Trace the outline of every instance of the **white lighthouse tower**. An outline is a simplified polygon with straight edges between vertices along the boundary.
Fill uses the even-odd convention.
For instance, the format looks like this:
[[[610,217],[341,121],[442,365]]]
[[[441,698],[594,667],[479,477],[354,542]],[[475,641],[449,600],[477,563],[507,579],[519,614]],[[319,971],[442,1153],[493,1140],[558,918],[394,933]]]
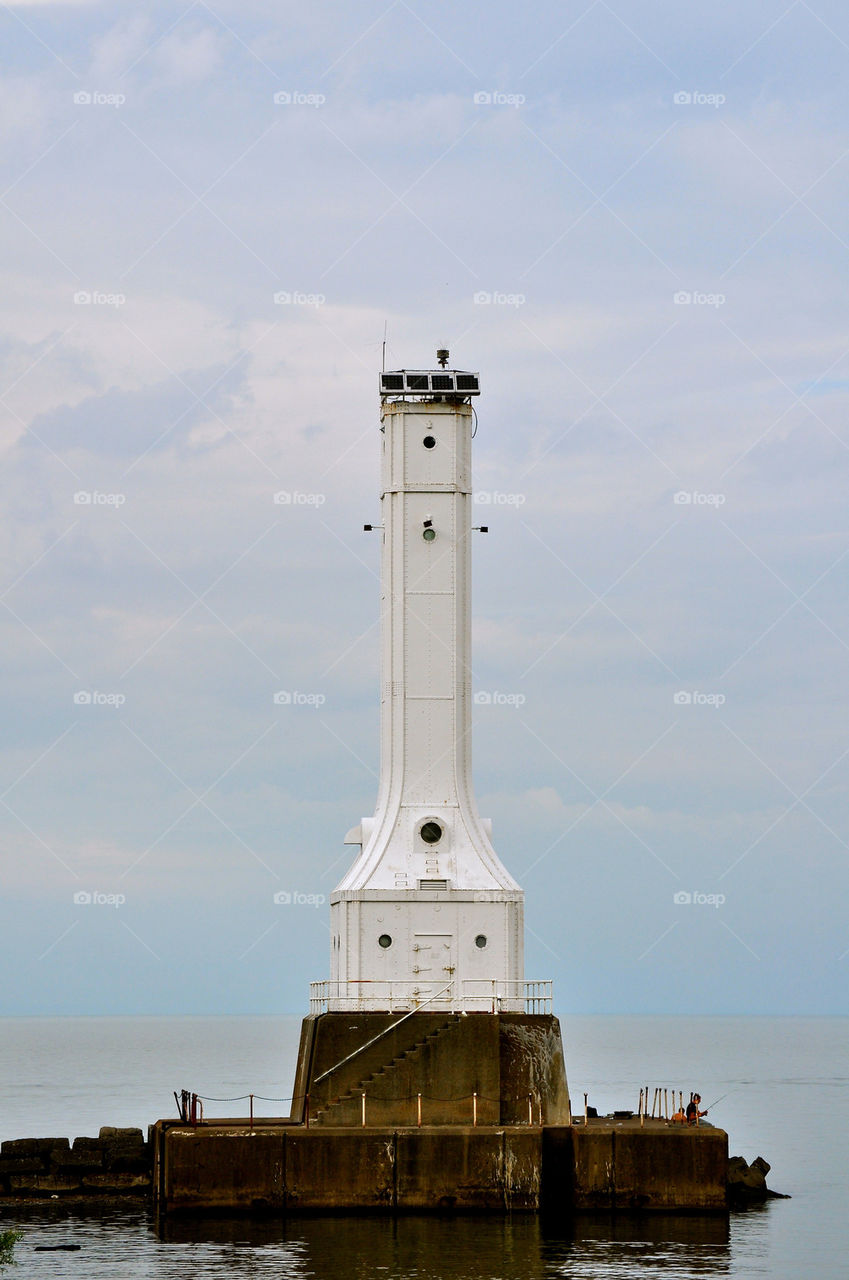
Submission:
[[[551,982],[523,979],[523,893],[492,848],[489,823],[478,814],[471,779],[470,571],[472,527],[471,442],[476,421],[471,399],[479,394],[478,374],[447,369],[448,351],[437,352],[440,368],[381,373],[382,521],[374,529],[382,532],[381,615],[381,757],[376,812],[349,832],[345,841],[357,849],[351,866],[331,896],[331,978],[310,984],[310,1013],[302,1024],[290,1122],[328,1126],[421,1125],[568,1123],[570,1112],[560,1025],[551,1010]]]
[[[471,441],[475,424],[471,398],[479,394],[478,375],[442,369],[381,373],[382,487],[381,729],[380,785],[375,813],[349,832],[345,842],[359,847],[355,861],[331,897],[331,977],[325,1007],[330,1010],[442,1007],[467,1010],[524,1010],[523,957],[523,893],[492,848],[489,822],[478,815],[471,777],[470,578],[472,524]],[[438,353],[441,365],[447,364],[448,351]]]

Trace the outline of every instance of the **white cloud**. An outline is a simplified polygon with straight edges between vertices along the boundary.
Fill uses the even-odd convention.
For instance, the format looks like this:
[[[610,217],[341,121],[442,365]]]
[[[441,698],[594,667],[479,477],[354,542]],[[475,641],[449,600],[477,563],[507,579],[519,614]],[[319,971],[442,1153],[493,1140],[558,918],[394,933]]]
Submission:
[[[189,30],[182,24],[157,45],[152,55],[152,62],[170,85],[188,85],[206,80],[221,66],[225,53],[226,34],[210,26],[199,28],[192,22]]]

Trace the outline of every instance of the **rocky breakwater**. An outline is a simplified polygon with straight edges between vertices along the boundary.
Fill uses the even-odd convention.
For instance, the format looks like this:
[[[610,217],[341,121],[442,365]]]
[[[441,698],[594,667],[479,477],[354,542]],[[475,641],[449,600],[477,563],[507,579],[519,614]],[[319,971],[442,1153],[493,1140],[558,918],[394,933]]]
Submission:
[[[102,1127],[97,1138],[77,1136],[72,1146],[68,1138],[33,1138],[4,1141],[0,1150],[0,1199],[6,1200],[67,1198],[75,1200],[148,1195],[151,1188],[151,1161],[150,1148],[140,1129]]]

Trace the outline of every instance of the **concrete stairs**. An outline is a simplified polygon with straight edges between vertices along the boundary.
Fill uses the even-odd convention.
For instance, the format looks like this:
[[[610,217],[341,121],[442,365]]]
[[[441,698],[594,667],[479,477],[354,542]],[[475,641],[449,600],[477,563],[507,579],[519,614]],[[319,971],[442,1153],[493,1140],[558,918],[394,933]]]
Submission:
[[[397,1113],[399,1104],[407,1104],[415,1110],[417,1092],[427,1093],[435,1085],[434,1077],[427,1069],[438,1041],[462,1022],[459,1014],[453,1014],[416,1041],[398,1052],[325,1103],[310,1118],[310,1122],[319,1125],[339,1125],[348,1126],[362,1123],[362,1094],[366,1093],[366,1123],[382,1123],[388,1108]],[[357,1066],[353,1061],[349,1066],[349,1071]]]

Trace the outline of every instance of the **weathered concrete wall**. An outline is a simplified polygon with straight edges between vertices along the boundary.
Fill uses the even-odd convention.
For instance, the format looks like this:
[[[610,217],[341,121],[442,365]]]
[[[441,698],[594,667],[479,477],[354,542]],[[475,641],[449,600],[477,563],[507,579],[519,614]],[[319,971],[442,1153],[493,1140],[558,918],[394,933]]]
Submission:
[[[475,1093],[478,1125],[528,1123],[528,1094],[532,1097],[534,1122],[567,1123],[568,1097],[559,1021],[550,1015],[490,1014],[451,1015],[422,1012],[400,1021],[398,1015],[371,1013],[314,1015],[303,1022],[291,1118],[300,1122],[304,1115],[304,1097],[308,1093],[311,1122],[322,1126],[361,1126],[363,1092],[366,1096],[366,1120],[369,1125],[416,1125],[418,1095],[422,1095],[422,1123],[460,1125],[473,1122],[473,1097]],[[360,1049],[349,1063],[344,1060]],[[329,1077],[319,1078],[334,1067]]]
[[[548,1015],[500,1014],[499,1019],[500,1077],[500,1123],[505,1124],[521,1124],[528,1121],[527,1098],[531,1095],[534,1121],[547,1125],[569,1124],[569,1099],[560,1024],[558,1018]]]
[[[119,1196],[147,1196],[151,1188],[152,1155],[140,1129],[125,1129],[102,1127],[97,1138],[77,1137],[72,1147],[68,1138],[41,1138],[4,1141],[0,1150],[0,1196],[9,1198],[68,1197],[77,1199]]]
[[[243,1128],[224,1131],[203,1126],[194,1129],[161,1121],[156,1134],[158,1203],[166,1212],[227,1209],[256,1212],[266,1210],[446,1209],[481,1210],[538,1209],[540,1196],[541,1131],[466,1127],[395,1130],[363,1128],[284,1128],[251,1134]]]
[[[398,1208],[424,1210],[451,1209],[503,1211],[510,1210],[536,1210],[540,1204],[541,1131],[489,1130],[466,1128],[460,1133],[443,1129],[404,1131],[397,1133],[396,1203]]]
[[[365,1129],[336,1131],[327,1128],[287,1132],[285,1141],[286,1177],[286,1203],[291,1208],[314,1209],[336,1208],[341,1192],[346,1208],[392,1208],[395,1204],[395,1157],[396,1135],[390,1131]]]
[[[567,1207],[576,1210],[609,1209],[684,1209],[713,1210],[725,1208],[728,1159],[728,1144],[725,1132],[705,1125],[697,1129],[667,1127],[663,1122],[642,1128],[635,1121],[621,1125],[601,1120],[595,1124],[546,1128],[544,1132],[542,1163],[545,1206],[550,1208]]]
[[[169,1207],[184,1209],[230,1208],[256,1211],[282,1209],[285,1203],[284,1176],[284,1145],[281,1130],[257,1131],[250,1135],[241,1129],[196,1128],[178,1126],[169,1128],[154,1134],[157,1193]]]
[[[697,1130],[673,1130],[659,1124],[651,1128],[603,1121],[587,1128],[562,1126],[377,1128],[281,1127],[250,1132],[244,1127],[225,1130],[211,1126],[191,1127],[160,1121],[154,1130],[159,1204],[165,1211],[227,1208],[244,1211],[266,1210],[443,1209],[498,1211],[548,1209],[558,1213],[591,1210],[644,1209],[714,1210],[725,1208],[727,1135],[706,1125]]]

